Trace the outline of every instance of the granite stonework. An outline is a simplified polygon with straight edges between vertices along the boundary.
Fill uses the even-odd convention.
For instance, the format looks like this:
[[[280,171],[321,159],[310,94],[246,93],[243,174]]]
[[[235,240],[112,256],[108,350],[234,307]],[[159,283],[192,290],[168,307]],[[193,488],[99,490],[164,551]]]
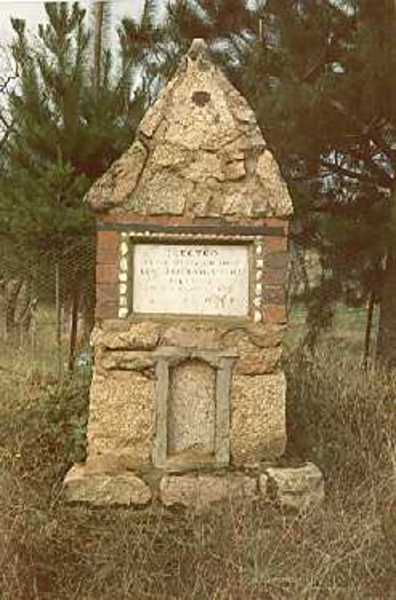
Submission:
[[[206,474],[178,476],[170,475],[163,477],[160,484],[160,496],[162,503],[166,506],[183,506],[187,508],[192,508],[200,512],[218,503],[230,502],[234,504],[240,502],[245,503],[257,500],[257,483],[255,478],[241,473],[234,473],[221,476]]]
[[[94,506],[104,506],[117,505],[141,507],[146,505],[152,500],[152,494],[149,486],[140,478],[126,471],[121,473],[107,473],[102,470],[98,472],[92,469],[87,466],[83,467],[76,465],[68,473],[66,489],[66,497],[69,502],[86,502]]]
[[[117,456],[126,461],[129,468],[151,464],[152,439],[155,425],[154,389],[153,375],[139,370],[125,370],[98,372],[106,369],[102,365],[102,369],[98,368],[94,374],[90,392],[90,406],[88,436],[88,444],[89,452],[88,461],[104,455]]]
[[[266,491],[277,503],[283,510],[292,510],[300,512],[311,510],[323,502],[325,495],[323,475],[316,465],[310,462],[298,467],[288,468],[271,467],[266,470],[267,486]]]
[[[275,160],[265,143],[253,112],[247,102],[231,84],[220,69],[212,61],[203,40],[195,40],[190,51],[182,61],[174,78],[165,88],[157,102],[149,110],[141,122],[135,144],[92,186],[87,199],[97,213],[110,210],[114,213],[135,213],[151,216],[165,215],[203,217],[225,217],[233,220],[237,217],[289,217],[293,211],[289,193]]]
[[[275,159],[265,143],[251,108],[213,61],[203,40],[195,40],[175,75],[143,119],[131,148],[94,184],[86,197],[97,217],[96,324],[91,339],[95,355],[88,428],[88,451],[86,464],[73,467],[66,478],[65,490],[68,500],[92,502],[97,505],[116,504],[143,506],[150,502],[204,508],[225,498],[253,500],[264,498],[271,481],[265,470],[283,454],[286,443],[286,382],[281,365],[282,342],[287,320],[284,291],[288,264],[287,235],[292,206],[288,190]]]
[[[275,459],[282,455],[286,446],[285,416],[286,410],[286,380],[283,372],[266,375],[243,376],[236,374],[233,378],[231,398],[232,411],[231,422],[231,445],[234,465],[255,465],[261,461]]]

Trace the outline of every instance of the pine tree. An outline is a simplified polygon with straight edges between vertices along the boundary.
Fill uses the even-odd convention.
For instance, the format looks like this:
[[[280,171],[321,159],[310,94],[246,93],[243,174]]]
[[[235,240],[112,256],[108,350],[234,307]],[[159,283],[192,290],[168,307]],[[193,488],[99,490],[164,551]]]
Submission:
[[[12,53],[20,75],[15,90],[9,97],[9,111],[14,123],[14,132],[3,151],[4,161],[1,207],[4,218],[0,220],[0,232],[11,235],[9,224],[12,220],[14,235],[19,230],[29,237],[31,229],[37,244],[44,239],[47,246],[53,238],[57,244],[66,234],[86,231],[91,226],[86,207],[82,204],[82,198],[93,181],[102,174],[132,141],[136,127],[144,111],[144,100],[138,93],[136,101],[125,96],[123,73],[118,78],[109,51],[102,55],[101,76],[92,81],[90,46],[90,36],[85,23],[85,11],[74,5],[49,3],[45,5],[50,24],[39,27],[39,45],[27,38],[24,22],[14,18],[12,24],[17,37],[12,45]]]
[[[396,304],[393,300],[396,284],[396,261],[393,269],[392,241],[394,228],[391,219],[395,171],[395,149],[396,133],[394,91],[395,83],[394,1],[347,0],[335,3],[328,0],[270,0],[252,5],[242,0],[195,0],[169,4],[165,28],[171,31],[172,43],[198,35],[206,37],[234,83],[248,99],[255,111],[265,138],[280,164],[293,196],[298,227],[296,237],[299,243],[317,248],[320,252],[324,273],[323,286],[311,300],[309,317],[314,330],[324,315],[328,323],[332,304],[342,293],[346,284],[356,282],[380,300],[381,318],[379,346],[386,358],[396,361]],[[388,261],[385,274],[382,267],[385,256]]]
[[[93,243],[94,225],[93,219],[83,199],[90,186],[133,141],[135,131],[146,106],[145,96],[137,91],[134,98],[124,92],[130,77],[116,70],[111,52],[101,51],[99,75],[93,79],[91,38],[86,22],[85,12],[77,5],[64,2],[45,4],[49,24],[39,26],[37,43],[27,35],[24,21],[12,19],[15,37],[10,49],[18,74],[13,90],[8,93],[7,114],[14,127],[2,147],[0,170],[0,236],[2,251],[19,264],[20,277],[29,277],[29,267],[35,260],[35,255],[53,252],[62,257],[67,253],[69,264],[80,257],[83,248],[81,240],[85,239],[88,246]],[[79,301],[82,282],[92,278],[93,263],[87,264],[89,272],[74,269],[75,273],[69,278],[73,303]]]

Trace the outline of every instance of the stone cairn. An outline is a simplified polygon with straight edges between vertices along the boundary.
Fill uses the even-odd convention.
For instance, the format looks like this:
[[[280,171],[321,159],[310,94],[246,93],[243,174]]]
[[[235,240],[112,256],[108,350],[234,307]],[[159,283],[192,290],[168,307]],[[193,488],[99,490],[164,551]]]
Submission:
[[[144,506],[155,503],[201,509],[224,499],[276,500],[282,505],[298,509],[323,499],[323,479],[317,468],[310,463],[290,470],[276,465],[286,446],[285,403],[286,383],[280,362],[286,319],[284,287],[288,262],[287,233],[293,205],[275,159],[265,143],[251,108],[212,60],[205,42],[196,39],[170,82],[142,120],[133,146],[92,186],[87,199],[97,216],[97,291],[96,324],[92,337],[96,361],[90,393],[87,462],[71,468],[64,483],[68,501],[85,501],[97,505],[121,505]]]

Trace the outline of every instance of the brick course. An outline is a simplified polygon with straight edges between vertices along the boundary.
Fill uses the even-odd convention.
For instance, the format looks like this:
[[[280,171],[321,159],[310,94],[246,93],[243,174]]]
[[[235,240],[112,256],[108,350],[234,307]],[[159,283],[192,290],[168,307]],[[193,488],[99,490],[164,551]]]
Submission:
[[[97,263],[112,264],[117,259],[119,252],[120,235],[119,232],[113,231],[97,231]]]

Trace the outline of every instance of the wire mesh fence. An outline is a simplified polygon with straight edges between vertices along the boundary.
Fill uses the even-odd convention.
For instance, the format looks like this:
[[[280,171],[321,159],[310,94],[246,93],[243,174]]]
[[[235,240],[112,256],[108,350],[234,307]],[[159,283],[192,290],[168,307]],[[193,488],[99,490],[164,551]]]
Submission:
[[[48,380],[61,381],[66,374],[89,371],[92,362],[89,339],[94,323],[95,297],[95,267],[96,253],[95,236],[87,236],[64,241],[61,245],[37,248],[31,247],[25,243],[0,242],[0,372],[7,371],[18,377],[22,376],[41,381]],[[319,256],[305,253],[295,243],[290,249],[290,266],[287,284],[287,301],[291,323],[300,336],[306,319],[307,309],[323,276]],[[354,287],[352,301],[344,291],[340,299],[342,310],[338,310],[333,325],[342,319],[342,329],[349,330],[357,339],[368,360],[371,325],[367,318],[367,300],[360,296],[360,290]],[[377,328],[378,310],[374,316],[373,329]]]
[[[23,365],[23,374],[33,378],[53,378],[60,381],[69,372],[89,362],[89,337],[94,321],[95,289],[95,239],[91,237],[82,237],[55,247],[32,249],[22,243],[0,243],[0,370],[17,371]]]

